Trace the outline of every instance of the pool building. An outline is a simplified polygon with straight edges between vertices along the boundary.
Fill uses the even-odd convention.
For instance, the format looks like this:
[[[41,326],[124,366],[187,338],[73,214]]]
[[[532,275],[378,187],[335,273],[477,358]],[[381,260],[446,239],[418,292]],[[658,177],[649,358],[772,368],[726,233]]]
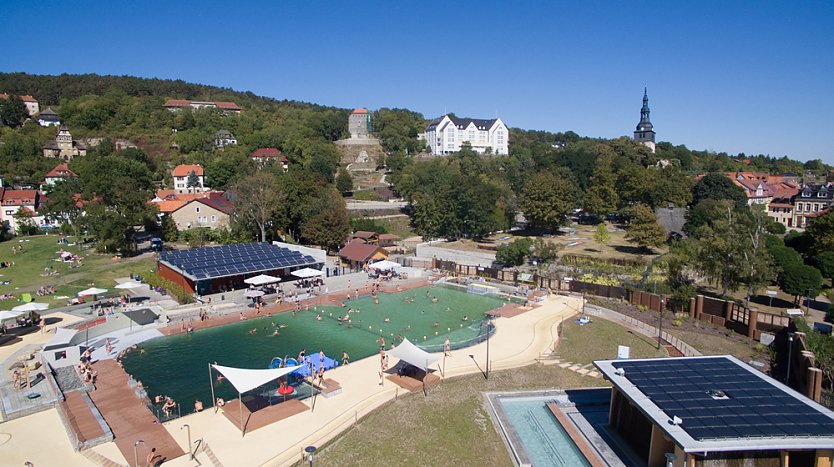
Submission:
[[[303,250],[267,243],[247,243],[161,252],[158,261],[158,275],[181,286],[190,292],[202,295],[245,287],[244,280],[255,275],[265,274],[283,278],[289,276],[293,271],[308,267],[321,270],[324,264],[323,258],[317,258]]]
[[[731,356],[706,356],[657,359],[598,361],[594,363],[612,385],[607,429],[617,434],[650,467],[669,465],[690,467],[743,465],[748,466],[831,466],[834,449],[834,412],[820,405]]]

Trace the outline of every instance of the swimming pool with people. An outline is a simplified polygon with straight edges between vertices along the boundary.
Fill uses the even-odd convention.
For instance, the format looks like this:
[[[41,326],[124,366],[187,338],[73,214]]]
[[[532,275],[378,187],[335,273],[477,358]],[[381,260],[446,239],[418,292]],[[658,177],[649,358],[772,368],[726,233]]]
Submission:
[[[267,368],[275,357],[296,357],[302,349],[309,355],[320,351],[340,362],[345,351],[353,361],[378,353],[380,336],[384,337],[388,347],[402,336],[432,351],[440,350],[447,336],[456,348],[473,341],[485,332],[484,313],[502,306],[505,302],[496,297],[477,295],[450,288],[426,286],[395,294],[380,293],[378,305],[370,295],[346,302],[345,307],[321,306],[246,320],[189,333],[157,338],[144,342],[139,347],[145,352],[133,351],[127,353],[122,360],[125,370],[142,384],[151,398],[158,394],[170,396],[178,403],[182,414],[193,412],[194,401],[199,400],[206,406],[212,406],[208,364],[214,362],[226,366],[257,369]],[[237,397],[236,391],[227,381],[215,382],[216,396],[227,400]],[[337,319],[349,315],[350,325]]]

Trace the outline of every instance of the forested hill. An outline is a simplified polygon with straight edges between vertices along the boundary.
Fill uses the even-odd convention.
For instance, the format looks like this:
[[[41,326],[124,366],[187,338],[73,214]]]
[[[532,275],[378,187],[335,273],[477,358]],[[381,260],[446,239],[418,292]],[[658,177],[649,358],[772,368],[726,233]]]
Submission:
[[[223,101],[233,101],[244,107],[255,106],[290,105],[314,108],[326,108],[315,104],[258,96],[251,92],[236,91],[230,88],[191,83],[180,80],[87,74],[75,75],[64,74],[55,76],[51,75],[36,75],[24,73],[0,73],[0,92],[17,95],[31,95],[39,101],[42,107],[59,105],[62,99],[76,98],[87,95],[103,95],[109,92],[114,92],[133,97],[161,97],[194,100]]]

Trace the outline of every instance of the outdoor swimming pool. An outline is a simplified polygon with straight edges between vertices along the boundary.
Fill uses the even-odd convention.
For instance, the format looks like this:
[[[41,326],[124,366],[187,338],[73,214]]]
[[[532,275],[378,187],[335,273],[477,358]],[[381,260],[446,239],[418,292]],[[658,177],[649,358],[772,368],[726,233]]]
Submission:
[[[502,397],[496,398],[504,415],[509,422],[516,438],[520,443],[526,458],[523,462],[528,462],[534,466],[591,466],[585,458],[559,422],[546,405],[548,401],[554,400],[553,396],[513,397]],[[519,445],[513,448],[518,449]]]
[[[208,364],[215,361],[224,366],[258,369],[267,368],[274,357],[296,356],[304,348],[308,355],[323,350],[326,355],[340,361],[343,352],[347,352],[353,361],[375,354],[379,347],[377,340],[382,334],[386,340],[386,347],[399,336],[404,336],[416,344],[439,351],[447,335],[453,343],[469,342],[487,330],[483,323],[484,312],[503,306],[504,302],[494,297],[476,295],[445,287],[422,287],[397,294],[380,294],[378,306],[370,296],[347,302],[345,308],[329,306],[304,309],[296,315],[287,312],[267,317],[247,320],[194,332],[154,339],[139,345],[146,352],[130,351],[123,360],[125,370],[143,384],[150,398],[160,393],[169,396],[181,405],[181,414],[192,412],[195,400],[200,400],[207,406],[211,405],[211,393]],[[228,400],[238,396],[227,380],[215,385],[217,396]],[[360,311],[350,314],[352,327],[338,323],[337,317],[346,315],[349,307]],[[277,328],[279,335],[272,335]],[[435,296],[438,303],[431,302]],[[322,320],[315,319],[321,314]]]

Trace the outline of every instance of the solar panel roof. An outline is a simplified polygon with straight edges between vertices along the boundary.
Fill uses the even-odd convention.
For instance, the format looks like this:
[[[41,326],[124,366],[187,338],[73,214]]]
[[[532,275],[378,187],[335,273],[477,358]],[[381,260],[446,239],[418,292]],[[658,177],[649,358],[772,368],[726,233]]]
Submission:
[[[186,275],[198,280],[268,271],[278,269],[310,266],[317,264],[317,260],[311,256],[279,246],[266,243],[248,243],[184,250],[166,251],[160,253],[160,261],[183,271]]]
[[[624,377],[636,387],[670,418],[679,417],[682,421],[680,427],[694,439],[699,441],[772,437],[834,437],[834,418],[828,413],[823,412],[800,396],[788,392],[777,384],[754,373],[726,357],[689,358],[612,361],[611,366],[624,371]]]

